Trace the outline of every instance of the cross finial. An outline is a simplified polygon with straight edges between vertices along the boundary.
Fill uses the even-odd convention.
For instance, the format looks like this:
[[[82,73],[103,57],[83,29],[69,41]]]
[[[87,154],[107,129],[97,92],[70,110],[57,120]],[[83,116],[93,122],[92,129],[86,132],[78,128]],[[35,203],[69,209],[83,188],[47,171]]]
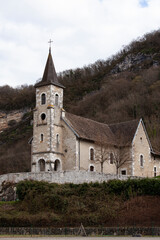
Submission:
[[[51,45],[53,41],[50,39],[48,43],[49,43],[49,52],[51,52]]]

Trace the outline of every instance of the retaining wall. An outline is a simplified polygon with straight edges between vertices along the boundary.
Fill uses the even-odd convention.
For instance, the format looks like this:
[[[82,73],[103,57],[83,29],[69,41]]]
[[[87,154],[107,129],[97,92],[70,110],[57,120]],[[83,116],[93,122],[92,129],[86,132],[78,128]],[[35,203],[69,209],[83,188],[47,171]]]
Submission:
[[[13,173],[6,174],[2,175],[0,175],[0,186],[1,186],[3,182],[9,182],[18,183],[19,181],[26,180],[33,180],[44,181],[52,183],[58,183],[62,184],[65,183],[69,183],[80,184],[86,182],[86,183],[93,182],[100,182],[107,181],[113,179],[119,179],[124,180],[128,179],[129,176],[119,176],[115,175],[107,174],[103,174],[95,172],[79,171],[64,171],[62,172],[35,172]],[[132,177],[130,175],[131,178],[135,178],[137,177]]]

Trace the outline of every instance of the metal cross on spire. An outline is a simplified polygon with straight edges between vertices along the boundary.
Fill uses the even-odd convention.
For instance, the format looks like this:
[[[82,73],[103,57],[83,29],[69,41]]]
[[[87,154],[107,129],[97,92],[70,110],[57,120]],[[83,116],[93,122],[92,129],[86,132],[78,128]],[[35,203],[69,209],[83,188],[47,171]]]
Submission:
[[[49,52],[51,52],[51,45],[53,41],[50,39],[48,43],[49,43]]]

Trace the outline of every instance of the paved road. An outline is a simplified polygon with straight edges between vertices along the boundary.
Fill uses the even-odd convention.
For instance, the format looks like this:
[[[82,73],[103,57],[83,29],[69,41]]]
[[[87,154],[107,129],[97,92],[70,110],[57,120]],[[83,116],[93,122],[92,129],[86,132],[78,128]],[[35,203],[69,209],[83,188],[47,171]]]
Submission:
[[[142,238],[136,237],[107,237],[13,237],[15,238],[11,237],[0,237],[0,239],[9,240],[139,240]],[[145,240],[143,239],[149,240],[153,240],[153,238],[154,237],[143,237],[142,239]],[[160,237],[155,237],[157,238],[154,238],[156,240],[160,240]]]

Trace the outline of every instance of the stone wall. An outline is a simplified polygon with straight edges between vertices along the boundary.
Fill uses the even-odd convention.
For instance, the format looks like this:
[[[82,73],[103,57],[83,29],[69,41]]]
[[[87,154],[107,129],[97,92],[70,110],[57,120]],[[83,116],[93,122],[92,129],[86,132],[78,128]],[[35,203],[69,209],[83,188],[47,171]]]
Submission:
[[[69,227],[63,228],[41,228],[23,227],[19,228],[15,227],[0,227],[0,235],[75,235],[73,236],[78,235],[85,236],[85,233],[86,233],[87,236],[91,236],[102,235],[100,236],[109,235],[118,236],[122,235],[125,236],[125,235],[138,237],[143,236],[159,236],[160,234],[160,228],[158,227],[98,227],[88,228],[90,227],[84,228],[85,232],[79,232],[80,228],[67,228]]]
[[[52,183],[52,182],[57,183],[63,184],[66,183],[71,183],[78,184],[86,182],[86,183],[93,182],[100,182],[107,181],[113,179],[118,179],[125,180],[129,177],[123,175],[117,177],[116,175],[107,174],[103,174],[95,172],[79,171],[63,171],[59,172],[32,172],[16,173],[12,173],[1,175],[0,176],[0,186],[1,186],[3,182],[7,182],[18,183],[19,181],[26,180],[33,180],[44,181]],[[135,177],[130,177],[133,178],[137,178]]]

